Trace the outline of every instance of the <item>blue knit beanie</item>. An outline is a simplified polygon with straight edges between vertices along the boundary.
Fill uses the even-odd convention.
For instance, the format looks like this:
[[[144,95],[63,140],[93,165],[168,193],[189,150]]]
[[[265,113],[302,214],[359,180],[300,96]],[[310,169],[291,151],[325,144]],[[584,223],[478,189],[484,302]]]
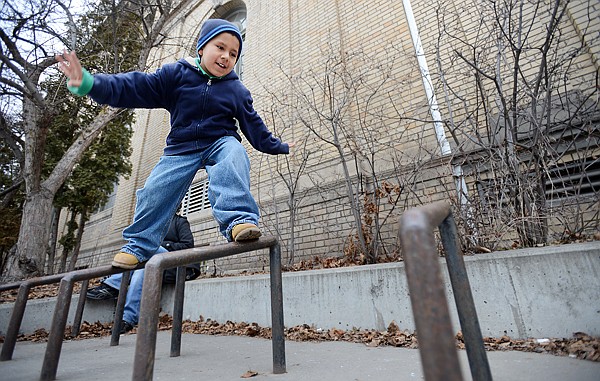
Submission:
[[[196,51],[197,52],[202,48],[203,48],[206,43],[219,34],[224,32],[228,32],[234,35],[239,41],[239,45],[238,54],[236,60],[237,61],[241,55],[243,40],[242,42],[242,37],[238,28],[236,25],[228,21],[221,19],[210,19],[205,21],[201,28],[200,36],[197,44]]]

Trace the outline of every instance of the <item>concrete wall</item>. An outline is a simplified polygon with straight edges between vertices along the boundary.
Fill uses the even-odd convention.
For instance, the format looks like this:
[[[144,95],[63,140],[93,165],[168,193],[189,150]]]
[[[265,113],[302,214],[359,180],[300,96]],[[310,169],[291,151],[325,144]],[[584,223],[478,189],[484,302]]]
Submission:
[[[30,334],[36,330],[42,328],[49,331],[56,303],[56,298],[47,298],[43,299],[37,299],[28,301],[19,333]],[[112,322],[114,314],[114,309],[115,303],[112,301],[100,301],[102,302],[86,303],[82,320],[90,322]],[[12,303],[0,304],[0,335],[5,335],[11,317],[13,305]],[[74,295],[71,302],[68,321],[68,325],[72,324],[76,309],[79,295]]]
[[[465,260],[483,335],[497,337],[506,334],[514,338],[539,337],[571,337],[574,332],[580,331],[600,337],[600,242],[534,249],[517,250],[466,257]],[[358,328],[384,330],[393,320],[403,329],[413,331],[414,327],[404,264],[394,263],[358,267],[285,273],[283,277],[285,326],[305,324],[325,329],[336,327],[344,329]],[[186,283],[186,296],[184,306],[184,318],[196,321],[200,315],[220,322],[231,321],[255,322],[262,326],[270,326],[269,275],[256,275],[191,281]],[[28,332],[40,327],[49,327],[53,306],[47,301],[32,301],[26,311],[23,331]],[[112,302],[91,302],[86,305],[85,321],[112,321]],[[162,309],[172,314],[172,287],[164,287]],[[0,310],[0,333],[7,328],[11,305],[1,305]],[[447,275],[444,271],[455,330],[459,330],[457,316]]]

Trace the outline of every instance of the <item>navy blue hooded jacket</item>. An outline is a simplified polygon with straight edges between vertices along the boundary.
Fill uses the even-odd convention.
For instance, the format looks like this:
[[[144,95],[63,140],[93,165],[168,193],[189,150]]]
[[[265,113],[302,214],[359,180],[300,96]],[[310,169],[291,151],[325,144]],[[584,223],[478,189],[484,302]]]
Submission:
[[[251,94],[233,71],[221,79],[210,79],[204,75],[191,58],[164,65],[154,73],[131,72],[118,74],[95,74],[93,86],[88,95],[99,103],[121,108],[163,108],[170,112],[171,129],[166,141],[165,155],[177,155],[186,154],[202,150],[223,136],[233,136],[241,142],[241,138],[237,131],[236,119],[243,134],[253,147],[259,151],[270,154],[289,154],[289,146],[272,135],[254,108]]]

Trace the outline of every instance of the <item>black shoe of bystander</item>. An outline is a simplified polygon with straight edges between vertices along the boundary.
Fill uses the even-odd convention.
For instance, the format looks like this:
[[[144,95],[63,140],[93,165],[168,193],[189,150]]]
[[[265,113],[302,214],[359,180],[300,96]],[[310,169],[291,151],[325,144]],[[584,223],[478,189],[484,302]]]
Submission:
[[[103,283],[99,286],[88,290],[86,294],[86,298],[95,300],[99,300],[116,299],[118,296],[119,292],[118,290]]]
[[[121,327],[120,334],[124,334],[130,331],[134,328],[134,327],[135,326],[128,322],[123,320],[121,323]]]

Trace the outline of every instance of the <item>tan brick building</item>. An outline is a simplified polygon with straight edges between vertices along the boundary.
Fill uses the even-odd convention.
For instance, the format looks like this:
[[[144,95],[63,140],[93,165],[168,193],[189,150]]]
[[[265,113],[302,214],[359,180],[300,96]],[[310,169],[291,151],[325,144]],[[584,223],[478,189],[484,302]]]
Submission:
[[[153,52],[153,70],[165,63],[193,54],[202,21],[215,17],[226,18],[244,25],[245,42],[241,65],[236,70],[253,95],[256,109],[276,135],[299,144],[290,156],[268,156],[248,148],[252,165],[253,192],[261,207],[263,232],[281,237],[285,259],[291,262],[318,256],[336,256],[353,251],[356,231],[348,189],[348,179],[361,207],[365,207],[364,198],[379,195],[379,213],[363,213],[362,221],[372,234],[378,235],[378,225],[385,254],[394,252],[397,216],[407,207],[445,198],[463,207],[458,214],[471,244],[512,241],[527,218],[551,221],[587,221],[586,229],[598,229],[598,195],[600,181],[598,111],[600,5],[595,1],[576,0],[560,12],[554,39],[545,44],[547,26],[557,19],[548,0],[495,11],[489,1],[413,1],[411,12],[408,1],[216,0],[196,2],[163,31],[168,38],[162,47]],[[132,220],[136,194],[162,153],[169,126],[168,113],[158,110],[138,110],[134,129],[131,177],[121,180],[110,203],[88,221],[79,261],[81,265],[107,264],[123,242],[121,232]],[[544,185],[565,171],[558,163],[572,162],[570,175],[580,180],[565,185],[570,197],[561,197],[558,184],[544,190],[548,198],[542,217],[535,211],[522,218],[507,220],[500,212],[511,206],[501,196],[515,184],[500,181],[537,171],[531,157],[537,157],[533,131],[543,130],[560,143],[567,138],[574,146],[557,149],[553,159],[539,163],[545,172]],[[183,205],[198,244],[223,244],[206,198],[206,174],[199,172]],[[220,270],[261,269],[266,263],[266,256],[253,254],[213,263]],[[558,216],[549,206],[564,205],[567,198],[584,209],[567,216],[564,207]],[[509,148],[519,160],[515,174],[498,163],[510,162]],[[553,109],[542,122],[531,114],[546,107]],[[540,51],[549,46],[545,57],[554,61],[544,70]],[[504,134],[509,121],[520,125]],[[517,46],[508,42],[524,41],[517,58]],[[423,51],[414,50],[417,35]],[[392,191],[382,193],[384,179]],[[493,237],[498,226],[510,226]],[[564,113],[578,115],[564,118]]]

